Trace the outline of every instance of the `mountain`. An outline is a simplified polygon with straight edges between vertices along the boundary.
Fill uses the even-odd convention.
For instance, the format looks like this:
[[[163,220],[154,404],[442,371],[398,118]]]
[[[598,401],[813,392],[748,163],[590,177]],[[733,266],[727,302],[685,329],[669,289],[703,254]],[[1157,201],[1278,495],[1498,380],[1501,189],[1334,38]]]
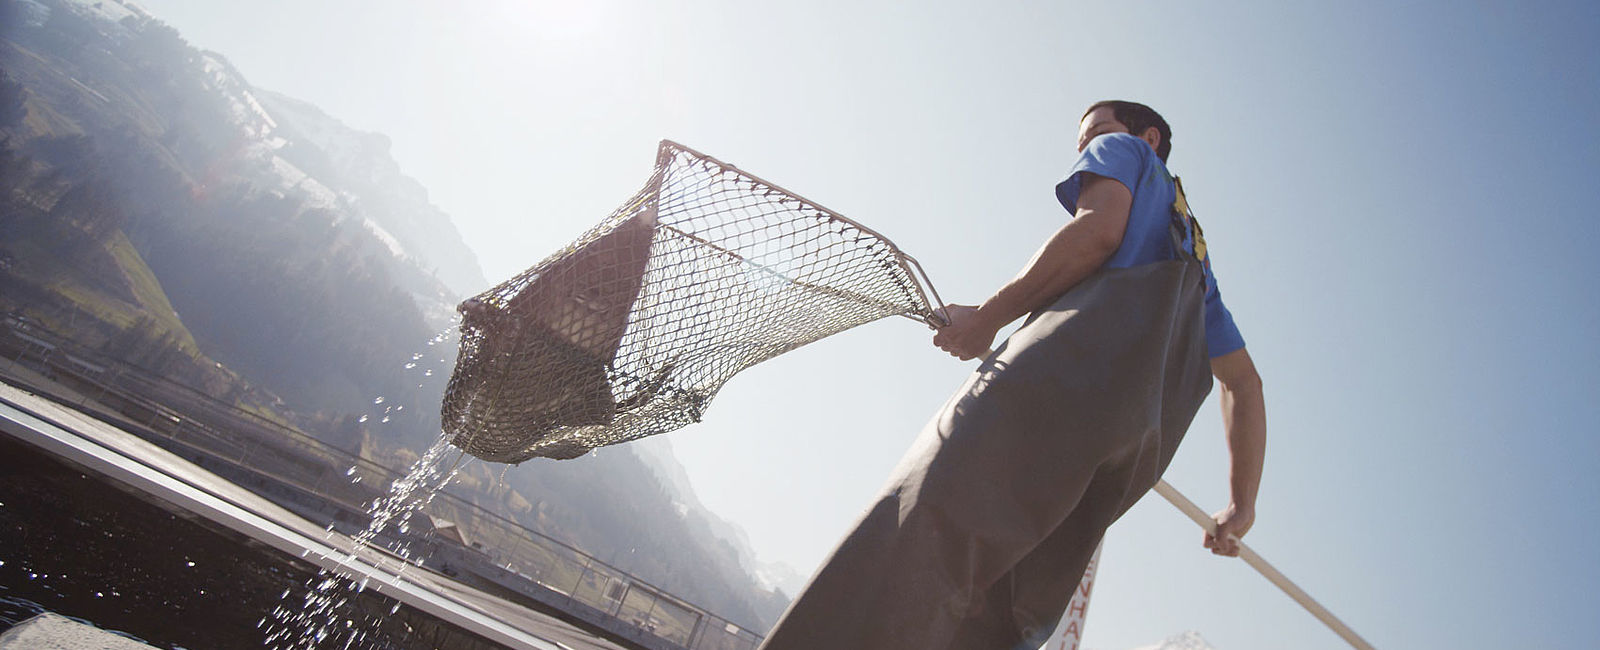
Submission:
[[[668,437],[654,436],[630,443],[629,447],[666,487],[674,499],[675,506],[682,511],[700,513],[697,520],[704,524],[703,533],[713,539],[732,547],[741,565],[765,590],[795,595],[804,587],[807,577],[786,563],[762,561],[757,555],[746,532],[736,524],[719,517],[701,503],[684,469],[675,456]]]
[[[307,102],[254,87],[221,53],[196,50],[172,29],[127,0],[0,0],[0,312],[373,459],[413,457],[439,438],[437,409],[455,352],[447,337],[458,300],[488,284],[449,216],[428,201],[427,191],[392,159],[388,137],[351,128]],[[750,629],[767,630],[788,599],[757,582],[754,557],[741,533],[705,510],[675,466],[641,448],[623,445],[570,461],[533,461],[514,469],[469,463],[458,485],[477,503],[581,549]],[[381,426],[362,417],[380,395],[386,406]]]
[[[660,586],[745,628],[765,633],[789,604],[789,596],[758,581],[745,558],[754,557],[747,545],[723,536],[729,525],[699,504],[692,491],[679,488],[660,471],[660,439],[648,439],[602,448],[580,458],[561,461],[533,459],[495,479],[480,469],[469,480],[502,485],[508,501],[523,504],[519,507],[507,506],[525,525],[587,551],[600,560]]]
[[[352,154],[322,151],[320,143],[293,130],[315,131],[329,141],[378,140],[305,115],[280,120],[269,113],[248,82],[219,54],[191,49],[173,29],[117,2],[0,1],[3,22],[1,98],[11,108],[4,130],[6,208],[0,223],[10,236],[0,250],[14,260],[0,305],[51,325],[70,309],[71,337],[97,347],[119,337],[161,339],[167,332],[130,332],[130,315],[96,295],[60,291],[62,270],[28,262],[43,245],[58,259],[88,258],[103,248],[124,262],[136,257],[112,243],[124,236],[171,305],[135,304],[180,342],[194,340],[197,350],[182,350],[194,366],[218,364],[283,399],[285,409],[308,415],[348,409],[379,394],[424,403],[423,394],[438,387],[417,386],[394,371],[451,320],[451,307],[459,296],[433,270],[452,249],[423,247],[414,231],[429,223],[446,247],[461,238],[411,181],[399,175],[381,147]],[[433,409],[414,409],[392,427],[411,442],[424,444],[438,432]],[[470,254],[445,267],[463,283],[485,285]],[[313,177],[295,164],[338,157],[355,167]],[[74,264],[75,283],[104,284],[106,264]],[[184,374],[175,355],[170,354],[160,372]],[[19,300],[27,295],[46,296],[42,303]]]
[[[1137,647],[1131,650],[1216,650],[1196,631],[1189,631],[1170,637],[1159,643],[1151,645]]]
[[[473,254],[448,216],[429,202],[427,191],[419,182],[403,174],[390,154],[390,140],[384,135],[353,130],[309,103],[269,91],[257,90],[252,95],[275,121],[271,136],[284,143],[274,151],[274,165],[296,178],[303,174],[307,181],[327,184],[341,208],[361,217],[365,225],[397,255],[416,263],[417,269],[435,275],[454,296],[471,295],[489,286]]]

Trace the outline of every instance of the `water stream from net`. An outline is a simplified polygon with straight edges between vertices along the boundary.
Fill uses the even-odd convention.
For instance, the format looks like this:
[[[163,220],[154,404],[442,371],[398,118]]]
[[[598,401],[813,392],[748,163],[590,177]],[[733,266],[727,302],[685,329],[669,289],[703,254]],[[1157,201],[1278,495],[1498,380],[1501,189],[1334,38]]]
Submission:
[[[370,561],[379,556],[366,551],[379,545],[398,555],[402,562],[398,569],[387,567],[401,578],[412,565],[420,566],[425,558],[413,548],[408,537],[413,517],[423,510],[459,472],[459,452],[453,454],[443,435],[414,465],[405,477],[395,481],[388,493],[374,502],[370,508],[371,522],[354,536],[339,567],[333,570],[324,569],[304,586],[303,593],[288,589],[281,595],[279,604],[260,624],[266,635],[266,646],[275,650],[292,650],[329,647],[360,648],[367,631],[377,622],[352,620],[345,611],[349,599],[367,588],[369,579],[350,568],[360,557]],[[326,537],[332,542],[338,534],[330,523]]]
[[[348,546],[341,545],[335,523],[327,525],[325,539],[346,554],[335,569],[323,569],[300,589],[287,589],[280,595],[278,605],[257,623],[265,635],[264,646],[273,650],[297,650],[319,648],[364,648],[378,623],[370,615],[354,614],[349,600],[367,589],[370,579],[353,564],[377,562],[401,580],[412,566],[421,566],[426,557],[413,543],[418,538],[410,533],[414,520],[460,472],[466,456],[453,448],[442,430],[437,440],[410,467],[406,475],[394,481],[386,494],[373,500],[368,507],[369,524],[349,538]],[[380,418],[376,424],[387,424],[405,405],[385,404],[387,398],[380,396],[371,401],[375,413],[361,415],[357,422],[367,425],[374,415]],[[435,368],[418,368],[425,354],[416,352],[404,365],[405,372],[427,378],[435,376]],[[445,343],[455,331],[454,326],[427,342],[430,347]],[[361,483],[360,467],[352,465],[345,473],[351,483]],[[399,562],[385,562],[384,554],[371,552],[375,546],[399,557]],[[397,600],[389,614],[395,613],[401,605]],[[448,358],[438,358],[440,364],[452,363]]]

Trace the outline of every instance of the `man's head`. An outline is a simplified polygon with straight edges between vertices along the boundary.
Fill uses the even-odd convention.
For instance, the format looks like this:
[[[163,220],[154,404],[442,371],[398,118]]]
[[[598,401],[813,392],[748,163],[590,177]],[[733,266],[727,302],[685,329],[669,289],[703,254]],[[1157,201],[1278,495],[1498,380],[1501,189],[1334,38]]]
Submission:
[[[1118,100],[1105,100],[1091,105],[1080,120],[1078,151],[1082,151],[1094,137],[1107,133],[1129,133],[1146,141],[1154,150],[1160,159],[1165,163],[1170,152],[1172,132],[1169,125],[1156,111],[1142,104]]]

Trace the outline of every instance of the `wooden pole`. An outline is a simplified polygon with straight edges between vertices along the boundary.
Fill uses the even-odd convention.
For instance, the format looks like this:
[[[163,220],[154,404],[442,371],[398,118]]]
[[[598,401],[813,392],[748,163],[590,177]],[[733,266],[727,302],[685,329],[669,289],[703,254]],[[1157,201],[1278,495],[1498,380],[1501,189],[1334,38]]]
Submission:
[[[1282,590],[1354,647],[1360,650],[1374,650],[1371,645],[1319,603],[1241,541],[1239,540],[1240,558]],[[1214,520],[1195,504],[1162,479],[1153,489],[1160,494],[1209,533],[1214,534],[1216,525]]]

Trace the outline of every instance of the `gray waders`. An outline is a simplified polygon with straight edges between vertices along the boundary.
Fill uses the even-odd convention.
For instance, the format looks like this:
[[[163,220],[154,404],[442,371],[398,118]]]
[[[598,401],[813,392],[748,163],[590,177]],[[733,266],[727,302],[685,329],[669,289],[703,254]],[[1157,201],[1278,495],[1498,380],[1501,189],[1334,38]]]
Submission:
[[[1203,320],[1204,283],[1201,264],[1185,253],[1181,259],[1119,269],[1102,269],[1029,318],[972,376],[922,431],[880,497],[838,547],[765,640],[762,650],[1036,650],[1056,625],[1106,528],[1159,480],[1212,384]]]

